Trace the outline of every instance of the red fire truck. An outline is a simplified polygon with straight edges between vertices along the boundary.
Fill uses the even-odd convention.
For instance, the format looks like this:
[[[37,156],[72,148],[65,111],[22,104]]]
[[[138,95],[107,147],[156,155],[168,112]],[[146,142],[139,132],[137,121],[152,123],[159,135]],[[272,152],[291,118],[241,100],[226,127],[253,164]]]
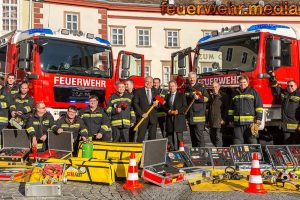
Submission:
[[[172,54],[172,74],[174,79],[178,80],[179,85],[184,87],[184,79],[190,71],[196,72],[200,81],[205,87],[209,88],[214,81],[220,82],[224,89],[229,93],[233,88],[238,87],[238,79],[239,75],[244,74],[248,76],[250,80],[250,86],[256,89],[261,96],[264,108],[263,121],[261,128],[268,127],[269,130],[274,127],[278,130],[280,123],[281,114],[279,97],[273,96],[269,83],[269,76],[268,71],[274,70],[278,81],[285,89],[287,80],[294,79],[299,85],[300,53],[300,32],[295,28],[283,25],[271,24],[256,24],[246,28],[240,25],[229,27],[225,27],[218,31],[213,31],[208,35],[201,38],[194,49],[189,48],[176,52]]]
[[[143,55],[133,53],[124,51],[119,52],[116,66],[114,66],[112,51],[110,42],[94,35],[90,33],[84,33],[81,31],[72,31],[65,29],[56,31],[46,28],[36,28],[23,31],[15,31],[0,37],[0,71],[4,74],[12,73],[16,75],[18,81],[22,81],[25,77],[29,80],[30,86],[30,94],[34,96],[35,101],[44,101],[49,111],[57,118],[71,103],[81,108],[87,105],[89,96],[92,94],[99,96],[100,103],[104,103],[111,93],[115,91],[115,82],[125,79],[129,77],[135,82],[135,86],[139,87],[143,85],[144,69],[144,59]]]

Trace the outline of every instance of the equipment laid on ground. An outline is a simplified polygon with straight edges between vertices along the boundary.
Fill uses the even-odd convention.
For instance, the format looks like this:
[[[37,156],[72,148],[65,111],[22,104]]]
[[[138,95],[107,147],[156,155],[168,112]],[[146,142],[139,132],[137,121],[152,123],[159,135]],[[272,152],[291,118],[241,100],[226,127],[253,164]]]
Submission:
[[[285,187],[285,183],[289,183],[295,186],[297,190],[300,190],[300,184],[297,183],[292,180],[298,180],[299,178],[294,172],[294,171],[289,172],[287,168],[281,169],[277,169],[275,166],[274,168],[272,168],[276,171],[272,173],[272,171],[264,171],[262,174],[263,181],[270,184],[275,184],[282,183],[282,186]]]
[[[190,150],[190,158],[194,165],[197,166],[211,166],[213,165],[211,153],[211,148],[203,147],[191,147]]]
[[[229,147],[193,147],[190,149],[190,153],[191,161],[197,166],[233,166],[233,162],[231,154],[230,149]]]
[[[214,184],[219,183],[223,180],[240,180],[245,177],[244,176],[238,172],[232,167],[226,167],[225,169],[225,173],[211,176],[206,178],[192,181],[191,181],[188,183],[192,186],[203,183],[207,182],[211,182],[210,181]]]
[[[293,155],[290,154],[290,151],[289,151],[287,146],[285,145],[266,145],[266,151],[269,157],[270,161],[272,165],[273,166],[277,168],[286,168],[286,167],[290,168],[294,168],[294,166],[296,166],[295,160],[293,159]]]
[[[82,143],[82,158],[92,158],[93,156],[93,145],[92,141],[87,140],[87,141]]]
[[[65,174],[68,180],[73,181],[87,182],[94,183],[103,183],[111,185],[111,184],[115,182],[115,172],[116,170],[114,164],[106,160],[91,159],[85,158],[71,157],[73,158],[71,158],[67,160],[57,159],[51,158],[47,160],[48,163],[52,163],[61,162],[65,163],[66,167]],[[124,171],[129,169],[122,168],[123,172]],[[122,173],[126,174],[125,172]]]
[[[48,133],[48,148],[49,149],[44,152],[40,152],[34,153],[29,154],[29,159],[32,161],[45,162],[47,159],[52,158],[63,159],[67,159],[71,157],[73,149],[73,144],[72,139],[73,141],[73,136],[71,132],[67,132],[65,131],[58,135],[50,131]]]
[[[194,178],[201,178],[210,176],[210,171],[208,170],[204,170],[204,169],[194,165],[193,163],[187,154],[183,151],[175,151],[171,152],[167,152],[166,155],[166,164],[168,164],[179,169],[186,174],[184,174],[184,179],[187,180]]]
[[[228,147],[214,147],[210,149],[212,150],[211,151],[213,166],[232,166],[234,165],[230,151],[230,148]]]
[[[155,95],[155,102],[160,104],[163,105],[165,101],[162,96],[157,95],[156,97]],[[139,122],[135,125],[134,130],[135,131],[137,131],[139,126],[142,124],[145,119],[145,118],[142,117]],[[146,113],[148,116],[153,109],[154,109],[154,105],[151,105],[151,106]]]
[[[233,160],[235,165],[242,164],[251,164],[252,158],[252,154],[255,152],[257,152],[260,163],[265,161],[264,160],[262,150],[260,144],[253,144],[249,145],[232,145],[230,146],[230,150],[232,154]]]
[[[53,196],[61,196],[61,182],[66,183],[67,181],[66,177],[65,176],[65,164],[63,163],[38,163],[34,168],[31,175],[30,180],[25,185],[25,196],[29,197],[39,197],[46,196],[44,197]]]
[[[0,161],[11,162],[15,163],[19,162],[20,163],[24,163],[26,158],[28,155],[30,151],[30,138],[26,131],[27,130],[21,129],[22,130],[14,129],[3,129],[2,132],[3,143],[3,147],[0,151]]]
[[[250,171],[251,169],[252,157],[254,152],[257,152],[260,165],[260,169],[263,171],[266,170],[270,170],[272,169],[272,165],[267,164],[264,159],[263,152],[260,144],[249,144],[245,145],[231,145],[230,148],[234,164],[238,170],[243,171]]]
[[[27,166],[24,166],[24,168],[9,167],[0,168],[0,181],[7,181],[20,182],[24,182],[28,181],[30,176],[32,172],[32,168],[25,168]]]
[[[125,142],[121,143],[115,142],[111,142],[93,141],[93,158],[101,160],[125,160],[129,161],[131,152],[135,152],[136,162],[139,163],[141,159],[142,155],[142,148],[143,144],[141,143],[127,143]],[[83,154],[82,149],[83,142],[80,142],[79,147],[78,153],[78,157],[82,157]]]
[[[288,150],[293,157],[295,162],[296,166],[299,166],[300,164],[300,145],[289,145],[287,146]]]
[[[130,156],[131,152],[135,152],[135,155],[137,166],[139,166],[142,155],[142,148],[143,144],[141,143],[127,143],[109,142],[93,141],[93,154],[92,158],[96,160],[100,161],[104,163],[109,163],[113,165],[114,165],[114,169],[116,170],[116,175],[117,177],[126,178],[129,165]],[[79,145],[78,157],[83,157],[83,146],[82,148],[83,143],[81,142]]]
[[[143,152],[142,163],[143,169],[142,176],[144,180],[151,182],[157,185],[162,186],[168,185],[177,182],[182,181],[184,178],[184,173],[182,172],[177,168],[176,168],[169,164],[166,164],[167,139],[165,138],[166,139],[161,139],[144,141],[143,144]]]

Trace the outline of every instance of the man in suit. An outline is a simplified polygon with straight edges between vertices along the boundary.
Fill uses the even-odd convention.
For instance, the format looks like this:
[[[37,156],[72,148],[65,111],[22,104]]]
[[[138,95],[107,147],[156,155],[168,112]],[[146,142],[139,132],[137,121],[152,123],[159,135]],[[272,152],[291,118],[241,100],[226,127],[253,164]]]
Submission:
[[[156,139],[157,123],[157,112],[155,107],[148,115],[147,112],[152,105],[156,106],[158,105],[155,101],[155,96],[159,95],[158,89],[152,88],[153,84],[153,78],[149,76],[145,78],[145,82],[143,88],[136,89],[134,92],[133,102],[133,106],[137,117],[138,122],[141,118],[145,119],[141,125],[139,127],[137,133],[138,133],[137,142],[143,142],[145,138],[145,135],[148,128],[148,138],[149,140]]]
[[[227,121],[227,116],[229,105],[229,99],[226,93],[225,93],[220,90],[221,86],[219,82],[213,82],[212,87],[212,91],[210,95],[208,113],[208,120],[210,128],[210,137],[213,144],[217,147],[221,147],[223,146],[222,133],[222,129],[226,123]]]
[[[166,113],[167,111],[166,124],[166,130],[168,139],[169,147],[169,151],[178,150],[180,141],[183,141],[183,132],[187,130],[185,118],[185,111],[187,107],[187,104],[185,95],[181,92],[177,91],[177,85],[176,81],[170,81],[169,84],[169,91],[171,92],[166,95],[166,102],[163,107],[165,111]],[[177,136],[177,145],[175,145],[175,133]]]

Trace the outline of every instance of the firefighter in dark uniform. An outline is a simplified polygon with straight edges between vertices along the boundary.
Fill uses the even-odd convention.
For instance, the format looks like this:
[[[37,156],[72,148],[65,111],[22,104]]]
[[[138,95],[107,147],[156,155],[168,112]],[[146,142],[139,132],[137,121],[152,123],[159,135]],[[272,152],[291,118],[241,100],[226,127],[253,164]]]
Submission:
[[[119,82],[118,84],[117,82],[117,92],[112,94],[109,98],[107,105],[107,112],[111,117],[112,133],[114,142],[129,142],[129,128],[133,126],[135,122],[135,114],[131,105],[132,105],[131,100],[131,96],[127,93],[125,93],[125,87],[124,83]]]
[[[189,76],[189,86],[185,89],[185,93],[188,106],[192,104],[192,105],[188,111],[187,116],[189,127],[192,145],[194,147],[204,147],[205,145],[204,136],[204,132],[206,117],[205,115],[206,111],[206,104],[208,101],[209,96],[205,88],[198,83],[197,82],[197,77],[196,73],[190,71]]]
[[[47,148],[47,142],[48,131],[55,126],[54,125],[54,119],[51,113],[47,112],[45,104],[42,102],[38,102],[35,106],[36,110],[34,114],[30,117],[29,118],[27,122],[26,129],[29,135],[31,136],[32,140],[32,146],[36,146],[40,143],[42,145],[42,149],[44,152]]]
[[[270,72],[271,78],[270,77],[271,82],[271,86],[275,95],[280,95],[281,97],[282,102],[281,111],[281,118],[282,122],[281,129],[283,132],[283,138],[284,144],[299,144],[300,142],[300,90],[297,86],[296,82],[293,80],[288,81],[286,89],[282,89],[280,85],[278,83],[275,76],[274,72]]]
[[[257,144],[257,139],[258,135],[254,135],[251,131],[250,126],[255,123],[255,124],[260,125],[261,123],[263,111],[263,106],[260,95],[257,91],[247,85],[249,85],[249,79],[247,76],[241,75],[238,80],[240,86],[233,92],[230,107],[228,111],[228,118],[230,125],[234,125],[234,135],[233,144]]]
[[[89,106],[80,110],[79,115],[83,120],[88,130],[89,138],[92,139],[92,138],[97,140],[101,139],[104,141],[111,141],[111,133],[110,135],[111,130],[110,125],[110,121],[108,116],[102,107],[98,106],[99,100],[97,96],[92,94],[89,98]]]
[[[131,98],[131,102],[133,100],[134,88],[134,81],[130,79],[127,79],[125,83],[126,94],[127,92],[130,96]],[[129,142],[135,142],[135,135],[134,126],[131,126],[129,130]],[[133,111],[134,115],[135,115],[134,109]],[[132,102],[131,105],[132,107]]]
[[[14,74],[8,74],[7,77],[6,83],[4,87],[3,88],[3,92],[4,94],[9,96],[11,102],[13,100],[14,96],[18,94],[19,93],[20,85],[16,84],[16,78]]]
[[[2,141],[2,131],[5,127],[6,129],[8,124],[9,108],[9,101],[8,96],[4,94],[4,87],[1,87],[0,92],[0,147],[1,149]],[[1,83],[0,86],[3,86]]]
[[[167,114],[164,110],[162,106],[160,107],[158,107],[157,110],[158,124],[162,134],[162,137],[167,137],[166,131],[165,130],[166,122],[166,118]],[[158,78],[154,78],[153,81],[153,87],[158,90],[161,97],[164,98],[165,98],[165,92],[160,88],[161,80]]]
[[[28,84],[29,83],[23,82],[20,86],[20,91],[19,93],[15,95],[15,97],[10,106],[10,112],[12,117],[10,121],[10,124],[15,127],[19,129],[23,128],[25,125],[27,120],[30,116],[31,115],[33,110],[33,106],[34,100],[32,96],[28,94],[29,89]]]
[[[84,140],[82,141],[87,141],[88,137],[88,131],[85,125],[83,120],[78,116],[76,116],[77,112],[77,107],[75,106],[69,106],[67,110],[67,113],[59,119],[53,127],[52,129],[55,133],[60,134],[64,131],[72,132],[73,136],[73,155],[76,156],[78,151],[78,147],[80,139]]]

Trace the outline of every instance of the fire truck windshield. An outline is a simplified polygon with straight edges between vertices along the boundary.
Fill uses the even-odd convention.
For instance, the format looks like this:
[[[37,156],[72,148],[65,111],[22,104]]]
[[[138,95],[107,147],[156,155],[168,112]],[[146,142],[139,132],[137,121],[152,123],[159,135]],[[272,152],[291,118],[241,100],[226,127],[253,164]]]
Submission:
[[[93,44],[81,43],[72,41],[68,41],[55,39],[41,38],[37,43],[39,48],[40,62],[41,67],[44,72],[53,73],[57,73],[73,75],[90,76],[102,77],[107,78],[111,77],[111,48]]]
[[[202,73],[206,72],[215,73],[227,73],[233,71],[253,71],[256,66],[258,54],[259,42],[259,34],[249,34],[241,36],[231,37],[214,41],[198,46],[198,52],[197,52],[195,65],[196,69],[202,71]]]

